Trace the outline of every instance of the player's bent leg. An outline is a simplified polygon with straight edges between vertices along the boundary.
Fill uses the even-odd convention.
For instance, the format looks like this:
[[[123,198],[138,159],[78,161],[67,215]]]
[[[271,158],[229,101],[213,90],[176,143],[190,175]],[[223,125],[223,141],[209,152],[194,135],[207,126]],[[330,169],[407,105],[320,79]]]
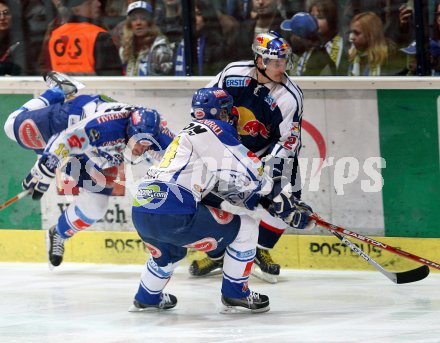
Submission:
[[[262,217],[259,227],[259,234],[257,250],[255,259],[255,263],[253,267],[252,274],[262,280],[271,283],[277,283],[278,279],[277,277],[280,273],[280,265],[274,262],[271,256],[270,251],[276,244],[286,228],[286,224],[281,219],[272,217],[268,213]]]
[[[169,263],[165,266],[161,267],[154,261],[153,257],[150,257],[147,262],[143,271],[139,287],[134,299],[133,304],[129,309],[129,312],[139,312],[154,309],[170,309],[176,306],[177,302],[177,298],[173,294],[164,293],[163,290],[171,277],[175,268],[178,266],[179,262]]]
[[[86,229],[104,216],[107,210],[109,200],[109,196],[102,194],[94,193],[81,189],[79,196],[68,207],[61,215],[56,226],[49,229],[46,235],[46,243],[50,267],[57,267],[62,263],[64,252],[64,242],[78,232]]]
[[[223,273],[222,292],[221,300],[224,306],[221,313],[230,313],[243,311],[256,313],[259,312],[265,312],[269,310],[269,298],[265,295],[251,291],[248,287],[248,281],[254,260],[258,235],[258,231],[256,223],[250,216],[240,216],[241,221],[240,230],[234,241],[227,247],[224,259]]]

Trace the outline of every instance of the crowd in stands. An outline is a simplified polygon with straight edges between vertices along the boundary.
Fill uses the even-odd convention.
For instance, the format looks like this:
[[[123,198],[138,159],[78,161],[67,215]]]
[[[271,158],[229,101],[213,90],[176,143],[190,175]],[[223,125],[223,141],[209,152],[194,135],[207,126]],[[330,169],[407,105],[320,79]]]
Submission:
[[[192,38],[192,75],[215,75],[230,62],[243,59],[248,60],[252,58],[251,43],[257,34],[271,30],[277,31],[291,43],[294,54],[293,67],[289,72],[291,76],[365,76],[418,75],[414,67],[416,55],[414,12],[412,1],[387,0],[193,0],[187,2],[194,4]],[[181,0],[0,0],[0,75],[39,75],[50,70],[54,70],[74,75],[132,76],[187,75],[187,65],[184,41],[184,20]],[[439,74],[440,1],[428,0],[429,31],[428,60],[433,75]]]

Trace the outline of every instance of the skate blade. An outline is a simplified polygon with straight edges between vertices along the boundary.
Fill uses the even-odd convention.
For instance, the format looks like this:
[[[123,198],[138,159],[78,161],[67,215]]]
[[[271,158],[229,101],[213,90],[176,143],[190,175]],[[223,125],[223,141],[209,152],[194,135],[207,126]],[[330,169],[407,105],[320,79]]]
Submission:
[[[273,284],[275,284],[279,281],[278,280],[276,275],[269,274],[261,271],[261,269],[254,263],[253,267],[252,265],[251,275],[252,275],[258,278],[263,281]]]
[[[257,309],[250,309],[239,306],[231,306],[222,304],[222,308],[220,309],[220,313],[223,314],[249,314],[262,313],[266,312],[270,310],[269,306],[263,308]]]
[[[48,263],[49,270],[51,270],[51,271],[56,267],[50,262],[49,255],[50,245],[49,230],[46,230],[45,238],[46,248],[46,252]]]
[[[129,309],[128,308],[128,312],[151,312],[166,311],[170,309],[165,309],[153,306],[144,308],[139,308],[134,305],[131,305]]]
[[[222,268],[220,268],[203,275],[196,275],[190,274],[191,277],[196,278],[200,278],[209,277],[222,274],[223,272]]]

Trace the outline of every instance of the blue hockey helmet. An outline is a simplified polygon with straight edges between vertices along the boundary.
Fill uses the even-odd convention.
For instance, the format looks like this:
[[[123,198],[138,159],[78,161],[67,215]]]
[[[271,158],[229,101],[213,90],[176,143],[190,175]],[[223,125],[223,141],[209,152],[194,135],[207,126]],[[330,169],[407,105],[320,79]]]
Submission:
[[[137,107],[132,113],[130,117],[127,132],[129,140],[135,135],[139,135],[137,142],[141,142],[144,140],[148,141],[148,136],[156,139],[159,135],[161,123],[161,119],[159,114],[156,110],[142,107]]]
[[[238,112],[234,106],[233,108],[233,98],[226,90],[216,87],[209,88],[202,88],[196,91],[192,99],[192,109],[191,114],[193,118],[198,120],[203,119],[218,119],[229,123],[232,125],[236,125],[238,118]]]

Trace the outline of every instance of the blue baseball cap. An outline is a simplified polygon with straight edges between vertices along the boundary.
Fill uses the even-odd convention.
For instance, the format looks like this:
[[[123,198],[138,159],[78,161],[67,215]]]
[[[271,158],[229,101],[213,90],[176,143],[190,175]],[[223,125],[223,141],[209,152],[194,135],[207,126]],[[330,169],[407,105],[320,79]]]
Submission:
[[[429,51],[432,56],[436,57],[440,56],[440,48],[439,44],[435,40],[431,39],[429,41]],[[399,50],[403,52],[406,54],[411,55],[415,55],[416,53],[416,41],[413,41],[411,44],[404,48],[402,48]]]
[[[404,48],[401,48],[400,51],[404,52],[406,54],[411,55],[415,55],[416,53],[416,41],[413,41],[411,44]]]
[[[302,38],[308,38],[318,32],[318,25],[317,21],[315,17],[306,12],[299,12],[293,15],[291,19],[286,19],[281,23],[280,28],[285,31],[291,31],[293,34]]]

